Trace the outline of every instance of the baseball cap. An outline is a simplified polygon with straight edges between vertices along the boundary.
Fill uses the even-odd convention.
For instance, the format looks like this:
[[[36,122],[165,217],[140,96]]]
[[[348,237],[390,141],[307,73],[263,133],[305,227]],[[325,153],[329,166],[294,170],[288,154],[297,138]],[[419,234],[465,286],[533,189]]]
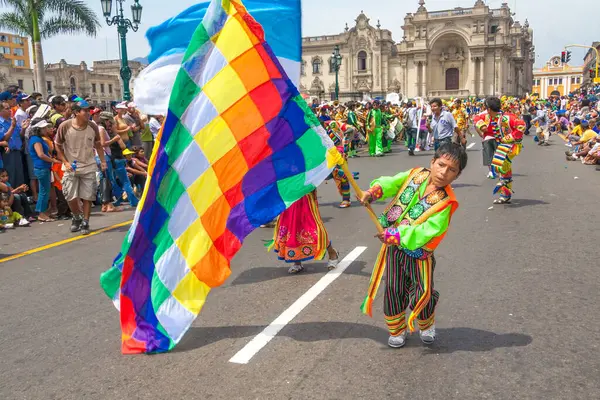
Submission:
[[[123,150],[122,154],[125,155],[131,155],[135,154],[134,152],[129,149],[124,149],[126,150]]]
[[[115,109],[126,109],[128,108],[126,104],[122,103],[120,103],[115,106]]]
[[[68,99],[68,101],[73,102],[79,102],[83,100],[85,100],[75,94],[73,95],[71,95]]]
[[[13,96],[10,92],[6,91],[0,93],[0,101],[5,101],[10,99],[14,97]]]
[[[129,102],[127,105],[128,108],[136,108],[136,104],[133,102]]]
[[[100,108],[94,108],[90,110],[90,114],[93,115],[97,114],[102,112],[102,109]]]
[[[589,121],[587,120],[582,120],[581,123],[583,126],[589,126]]]
[[[76,105],[83,109],[89,109],[91,107],[89,103],[87,101],[83,100],[76,102]]]
[[[23,93],[21,93],[17,95],[17,102],[22,102],[20,101],[26,100],[30,98],[30,95]]]
[[[45,120],[42,120],[34,125],[33,124],[33,128],[43,128],[51,125],[52,124]]]
[[[114,123],[115,122],[114,117],[112,113],[107,111],[102,111],[99,116],[100,120],[102,120],[109,121]]]
[[[37,110],[38,106],[39,105],[32,105],[26,109],[26,112],[28,115],[35,110]]]

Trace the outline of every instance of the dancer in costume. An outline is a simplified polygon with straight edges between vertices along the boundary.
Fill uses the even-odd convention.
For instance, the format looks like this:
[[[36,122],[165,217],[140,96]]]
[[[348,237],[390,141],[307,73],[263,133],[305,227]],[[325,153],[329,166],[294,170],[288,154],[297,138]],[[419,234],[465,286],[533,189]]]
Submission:
[[[436,151],[429,169],[418,168],[390,177],[381,177],[373,182],[370,189],[364,193],[361,202],[365,204],[379,199],[394,198],[379,218],[384,231],[376,236],[384,243],[377,259],[371,278],[369,290],[362,307],[364,313],[372,316],[372,303],[386,268],[387,272],[385,285],[384,314],[390,335],[387,345],[397,348],[405,346],[407,330],[414,331],[414,319],[418,322],[421,340],[426,344],[431,344],[435,339],[435,327],[434,323],[435,309],[439,294],[434,288],[433,274],[436,262],[434,255],[435,248],[441,243],[448,229],[452,215],[459,205],[450,185],[460,174],[467,164],[467,153],[461,146],[454,143],[445,143]],[[407,321],[406,310],[409,306],[412,311]]]
[[[491,163],[491,172],[494,178],[499,177],[499,181],[492,193],[499,194],[499,198],[494,200],[494,204],[503,204],[510,203],[512,195],[512,161],[520,152],[522,148],[522,140],[526,126],[525,122],[512,114],[501,112],[501,101],[496,97],[491,97],[486,100],[487,113],[479,115],[476,121],[476,125],[478,130],[484,133],[485,136],[493,136],[497,144]]]
[[[348,105],[347,118],[347,124],[355,129],[355,133],[350,142],[350,150],[348,156],[350,158],[358,157],[357,152],[357,146],[360,141],[360,128],[358,119],[356,114],[354,110],[356,104],[352,103]]]
[[[329,270],[336,268],[339,261],[339,253],[333,247],[324,225],[319,211],[316,190],[315,190],[294,203],[279,216],[274,231],[274,239],[267,246],[278,254],[278,259],[294,264],[287,270],[291,274],[295,274],[304,270],[302,263],[311,260],[322,260],[327,253],[329,258],[328,266]]]
[[[369,150],[369,155],[379,157],[383,156],[383,147],[382,143],[383,135],[383,116],[380,108],[381,104],[377,99],[373,103],[372,108],[367,115],[366,126],[366,130],[368,134]]]
[[[331,121],[325,124],[325,127],[330,137],[340,153],[346,160],[349,149],[349,144],[355,133],[355,128],[345,123],[340,123],[336,121]],[[339,206],[341,208],[347,208],[351,206],[351,201],[350,184],[348,178],[342,169],[338,166],[336,166],[327,180],[332,179],[335,181],[338,191],[342,197],[342,201]],[[359,179],[359,173],[354,173],[353,176],[355,179]]]
[[[467,141],[466,136],[468,129],[468,115],[460,99],[455,99],[452,108],[452,114],[456,122],[459,132],[455,139],[457,143],[461,144],[466,147]]]

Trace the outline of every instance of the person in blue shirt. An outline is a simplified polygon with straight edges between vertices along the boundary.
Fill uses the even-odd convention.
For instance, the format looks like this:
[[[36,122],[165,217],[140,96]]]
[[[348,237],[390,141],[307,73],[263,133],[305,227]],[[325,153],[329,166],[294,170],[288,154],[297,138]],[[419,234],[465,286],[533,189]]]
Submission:
[[[56,159],[50,156],[48,145],[43,137],[49,137],[50,130],[48,127],[52,125],[44,120],[34,120],[31,131],[31,135],[29,141],[29,152],[33,161],[34,173],[38,180],[39,184],[39,193],[35,211],[38,212],[38,220],[42,222],[49,222],[55,220],[46,213],[49,207],[51,183],[51,171],[52,163],[61,163]]]
[[[5,153],[2,155],[4,168],[8,171],[12,187],[18,187],[25,183],[23,163],[23,142],[21,128],[16,119],[11,117],[11,108],[7,101],[0,103],[0,141],[6,141],[7,145]]]

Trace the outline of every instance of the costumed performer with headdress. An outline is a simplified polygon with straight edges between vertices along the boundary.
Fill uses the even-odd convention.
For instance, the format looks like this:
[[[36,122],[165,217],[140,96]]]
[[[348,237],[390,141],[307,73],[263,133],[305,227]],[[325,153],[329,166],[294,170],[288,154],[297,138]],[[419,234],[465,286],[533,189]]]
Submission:
[[[467,155],[462,146],[454,143],[445,143],[436,151],[429,168],[416,168],[391,177],[382,177],[373,181],[369,190],[363,193],[361,203],[366,204],[379,199],[394,198],[378,220],[384,229],[382,233],[376,235],[383,244],[374,267],[367,296],[362,306],[362,310],[365,314],[372,315],[372,304],[385,270],[387,269],[385,285],[384,314],[390,335],[388,345],[396,348],[404,346],[407,335],[407,329],[414,331],[414,319],[418,322],[421,340],[426,344],[431,344],[435,339],[434,315],[439,293],[434,290],[433,274],[436,262],[434,255],[434,251],[444,238],[450,223],[452,215],[459,205],[450,184],[457,178],[467,165]],[[409,306],[412,311],[407,321],[406,311]]]
[[[520,154],[522,147],[522,140],[525,130],[526,125],[524,121],[518,118],[513,114],[501,112],[502,105],[501,100],[496,97],[489,97],[486,101],[487,113],[477,116],[476,122],[476,127],[487,136],[493,135],[497,143],[497,147],[492,158],[490,168],[494,178],[499,176],[499,181],[492,193],[499,194],[499,198],[494,200],[494,204],[503,204],[510,203],[513,191],[512,188],[512,161],[516,156]]]

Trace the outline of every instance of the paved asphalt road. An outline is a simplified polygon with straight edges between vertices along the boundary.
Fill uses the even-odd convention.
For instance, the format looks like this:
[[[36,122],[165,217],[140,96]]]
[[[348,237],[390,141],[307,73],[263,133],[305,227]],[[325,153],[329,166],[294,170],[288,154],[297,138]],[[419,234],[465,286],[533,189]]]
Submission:
[[[564,161],[564,146],[555,138],[553,147],[539,148],[527,137],[524,152],[515,161],[514,204],[491,208],[493,182],[486,179],[478,143],[469,152],[469,166],[454,186],[461,206],[454,216],[449,234],[437,253],[435,283],[442,296],[437,312],[438,339],[432,347],[425,348],[414,334],[404,349],[388,349],[380,294],[371,319],[359,311],[379,245],[366,212],[357,206],[342,211],[336,207],[339,199],[332,183],[319,187],[322,215],[336,247],[345,255],[358,246],[368,247],[351,266],[245,365],[230,363],[229,359],[326,274],[324,262],[310,263],[307,273],[292,277],[261,244],[272,235],[270,230],[261,229],[252,234],[232,264],[232,276],[223,287],[214,290],[199,318],[173,353],[153,356],[121,356],[118,313],[99,288],[98,275],[109,266],[119,247],[126,227],[0,264],[0,399],[384,399],[418,397],[424,399],[600,399],[600,351],[596,334],[600,331],[600,270],[597,255],[599,173],[592,167]],[[0,234],[0,251],[4,256],[69,237],[67,224],[54,223]],[[352,170],[361,172],[360,184],[365,188],[372,178],[429,163],[431,152],[410,157],[398,146],[393,154],[380,160],[364,157],[350,161]],[[131,218],[131,211],[123,214],[92,218],[94,229]]]

